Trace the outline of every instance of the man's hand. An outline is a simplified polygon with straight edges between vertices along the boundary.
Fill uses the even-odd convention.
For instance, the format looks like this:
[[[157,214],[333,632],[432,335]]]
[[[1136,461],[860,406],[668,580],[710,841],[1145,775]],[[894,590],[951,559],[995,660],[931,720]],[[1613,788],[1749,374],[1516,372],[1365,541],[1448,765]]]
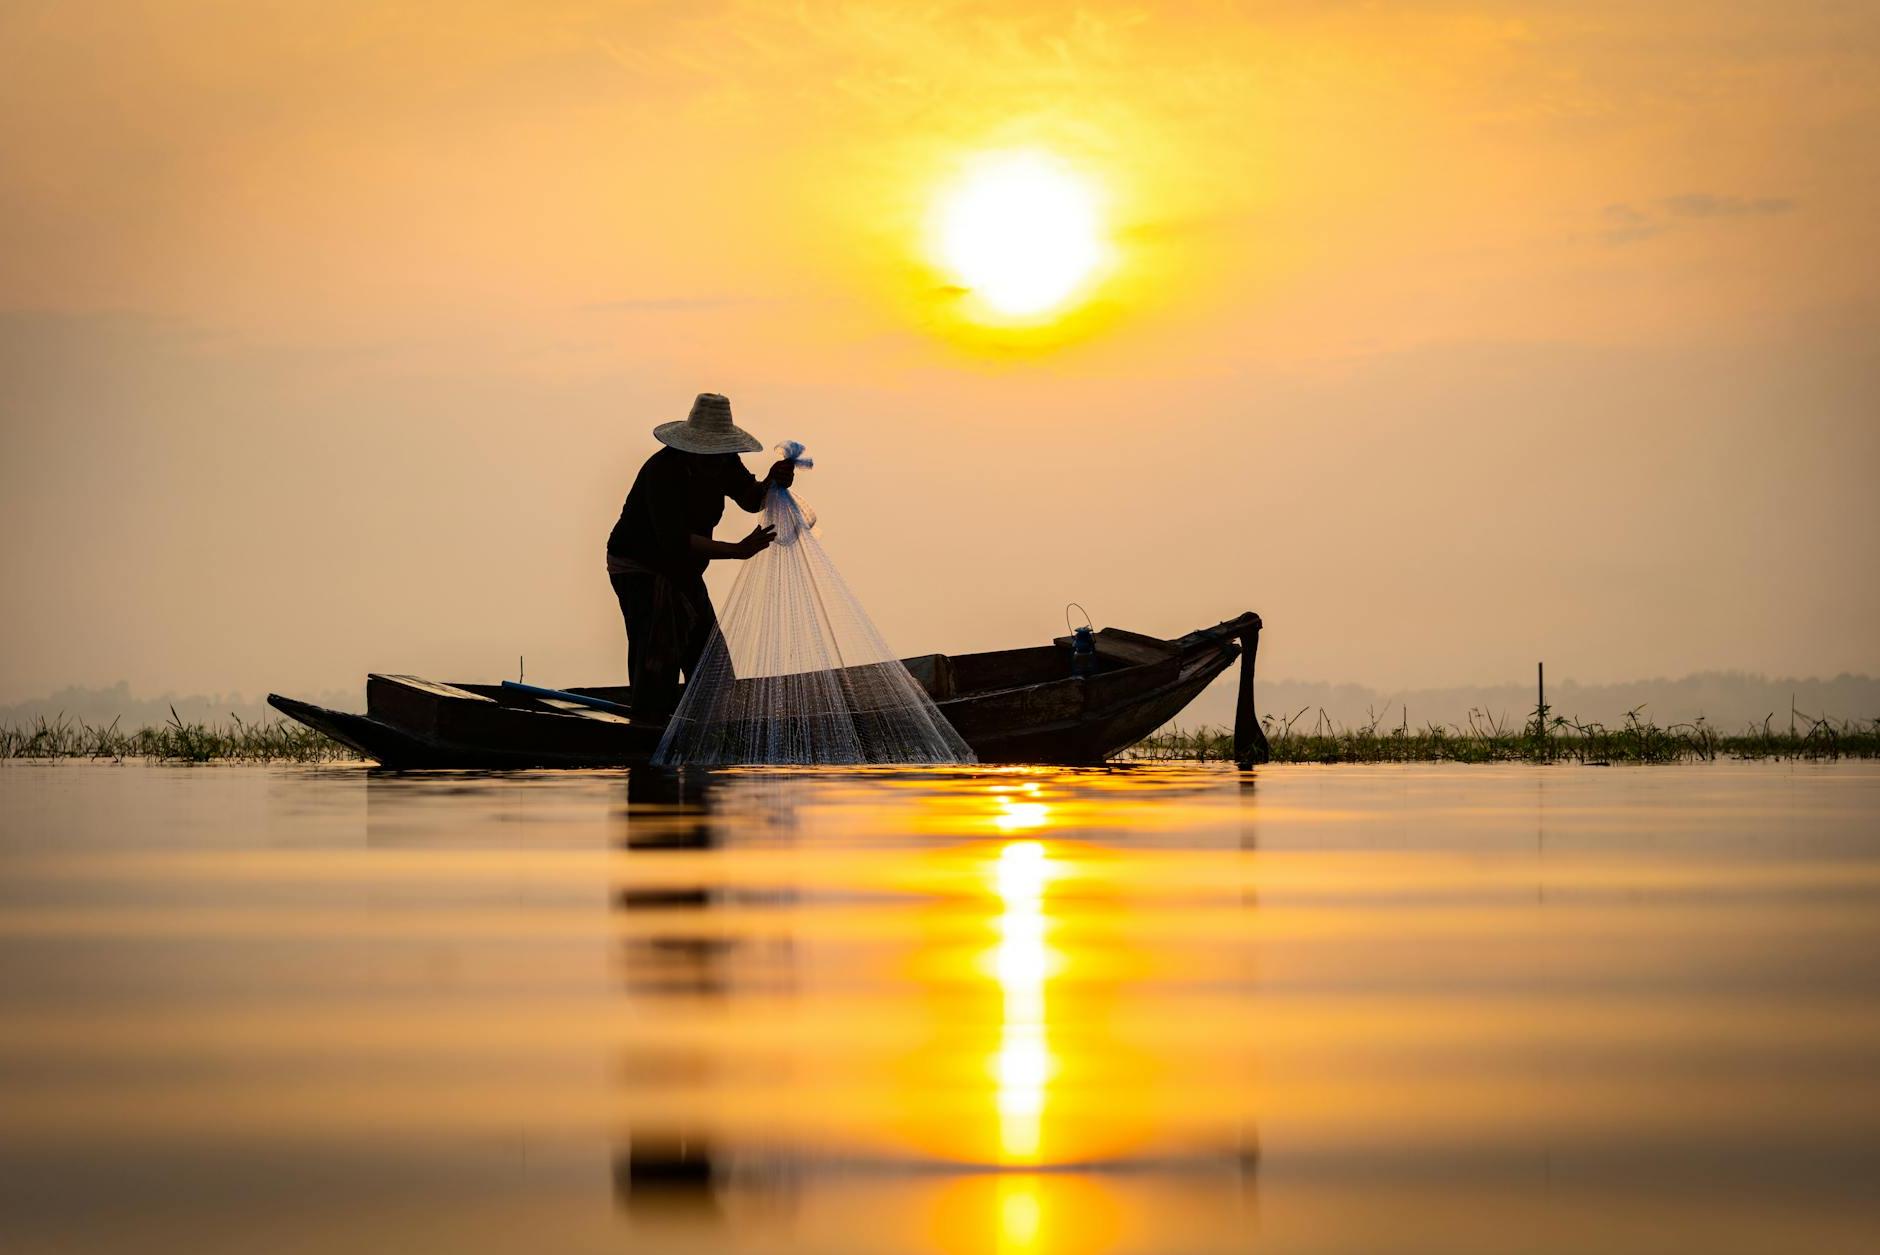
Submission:
[[[780,459],[770,468],[766,481],[779,487],[788,488],[792,486],[796,467],[795,462],[788,459]]]
[[[776,529],[769,525],[758,525],[742,541],[737,542],[738,558],[748,559],[761,552],[772,544],[776,536]]]

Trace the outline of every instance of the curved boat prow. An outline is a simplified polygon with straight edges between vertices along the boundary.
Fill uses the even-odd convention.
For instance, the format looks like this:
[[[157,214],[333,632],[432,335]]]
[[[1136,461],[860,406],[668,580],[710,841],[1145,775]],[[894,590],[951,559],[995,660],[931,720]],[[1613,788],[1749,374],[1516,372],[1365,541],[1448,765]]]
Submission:
[[[388,725],[364,715],[334,710],[272,693],[267,696],[268,704],[285,715],[357,751],[364,757],[388,765],[423,760],[426,748],[422,742]]]

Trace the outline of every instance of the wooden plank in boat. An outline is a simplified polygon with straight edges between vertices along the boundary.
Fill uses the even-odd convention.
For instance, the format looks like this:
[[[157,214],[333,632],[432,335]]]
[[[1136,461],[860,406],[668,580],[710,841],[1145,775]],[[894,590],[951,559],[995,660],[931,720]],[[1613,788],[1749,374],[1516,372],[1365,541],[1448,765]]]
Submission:
[[[1096,674],[1085,678],[1087,689],[1085,708],[1086,717],[1108,711],[1174,682],[1180,677],[1181,659],[1171,654],[1142,663]]]
[[[576,702],[558,699],[521,689],[470,682],[441,683],[424,681],[429,688],[445,690],[456,689],[474,696],[486,697],[498,705],[521,710],[568,714],[600,721],[630,722],[630,718],[617,712],[602,711]],[[586,689],[569,689],[568,692],[597,697],[621,704],[614,695],[623,696],[629,691],[623,687],[602,692]]]
[[[998,651],[951,656],[956,697],[1051,682],[1070,675],[1068,648],[1052,645],[1045,645]]]
[[[1085,694],[1084,680],[1068,677],[1049,683],[1025,685],[988,693],[970,694],[941,704],[941,710],[962,736],[970,741],[981,733],[994,733],[1008,729],[1049,727],[1076,721],[1083,713]]]
[[[367,691],[368,712],[371,716],[404,728],[435,734],[438,730],[437,713],[440,706],[448,702],[460,701],[496,705],[493,699],[452,685],[428,680],[416,676],[373,673],[368,676]]]
[[[616,713],[602,710],[576,702],[561,699],[537,696],[533,699],[542,706],[564,713],[592,720],[622,724],[631,724],[631,719]]]
[[[1135,665],[1158,662],[1179,652],[1177,646],[1164,639],[1110,627],[1107,627],[1094,634],[1094,647],[1099,658],[1114,659],[1128,665]],[[1073,647],[1073,636],[1055,638],[1054,644],[1068,649]]]
[[[1113,627],[1107,627],[1096,633],[1095,642],[1100,655],[1107,654],[1133,661],[1152,662],[1179,652],[1176,646],[1164,639]]]
[[[369,676],[369,680],[377,680],[440,697],[462,698],[470,700],[487,701],[492,700],[457,685],[433,681],[413,675],[374,674]]]
[[[934,701],[947,700],[955,695],[954,673],[951,659],[948,655],[935,653],[901,660],[909,671]]]
[[[595,719],[542,706],[535,708],[509,706],[494,702],[471,702],[440,699],[435,708],[435,735],[442,740],[468,746],[498,747],[513,753],[551,758],[568,756],[623,760],[644,741],[647,731],[622,718]],[[650,752],[651,743],[642,748]]]
[[[582,695],[596,697],[621,705],[632,706],[631,691],[629,686],[620,685],[616,686],[607,685],[605,686],[571,686],[568,691]]]

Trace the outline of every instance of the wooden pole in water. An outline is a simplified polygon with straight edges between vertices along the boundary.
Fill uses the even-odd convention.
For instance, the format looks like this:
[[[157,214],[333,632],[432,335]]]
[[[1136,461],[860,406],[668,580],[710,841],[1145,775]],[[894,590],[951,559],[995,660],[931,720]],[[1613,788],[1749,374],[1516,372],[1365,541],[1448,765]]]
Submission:
[[[1261,623],[1257,616],[1252,616],[1253,621],[1250,628],[1240,635],[1242,650],[1234,732],[1235,763],[1242,771],[1256,764],[1270,761],[1270,745],[1260,725],[1254,703],[1253,682],[1256,656]]]

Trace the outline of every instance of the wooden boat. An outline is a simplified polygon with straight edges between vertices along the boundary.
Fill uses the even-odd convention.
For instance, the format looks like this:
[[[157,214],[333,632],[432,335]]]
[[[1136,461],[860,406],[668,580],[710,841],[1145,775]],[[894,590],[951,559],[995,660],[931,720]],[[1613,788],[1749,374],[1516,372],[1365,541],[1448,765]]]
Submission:
[[[1251,612],[1171,640],[1107,627],[1095,634],[1096,665],[1092,674],[1072,675],[1072,637],[1063,637],[1041,646],[963,655],[932,654],[904,660],[982,763],[1098,763],[1120,753],[1174,717],[1238,657],[1242,660],[1235,727],[1236,758],[1244,767],[1267,759],[1267,746],[1253,705],[1253,673],[1261,619]],[[629,688],[595,685],[566,692],[602,702],[607,708],[501,685],[435,682],[408,675],[374,674],[367,678],[367,714],[334,711],[271,693],[270,705],[390,768],[457,768],[588,767],[644,764],[656,747],[661,728],[634,722]]]

